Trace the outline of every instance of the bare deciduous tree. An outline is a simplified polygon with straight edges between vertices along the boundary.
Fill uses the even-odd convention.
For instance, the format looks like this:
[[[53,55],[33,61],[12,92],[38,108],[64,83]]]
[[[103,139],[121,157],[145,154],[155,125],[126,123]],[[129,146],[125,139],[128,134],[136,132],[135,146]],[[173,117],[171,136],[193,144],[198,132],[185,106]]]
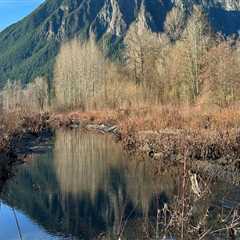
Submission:
[[[184,29],[184,26],[186,22],[186,17],[184,12],[181,8],[175,7],[169,12],[166,18],[165,24],[164,25],[164,29],[166,33],[172,41],[175,41],[180,38],[181,35]]]

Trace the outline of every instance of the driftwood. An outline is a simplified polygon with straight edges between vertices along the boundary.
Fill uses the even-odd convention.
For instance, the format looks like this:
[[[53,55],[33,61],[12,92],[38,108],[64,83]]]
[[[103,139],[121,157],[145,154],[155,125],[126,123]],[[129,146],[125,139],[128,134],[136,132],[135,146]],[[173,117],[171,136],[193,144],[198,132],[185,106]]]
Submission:
[[[197,195],[199,197],[201,196],[201,192],[197,178],[197,174],[193,173],[195,174],[193,174],[190,176],[191,186],[193,193]]]

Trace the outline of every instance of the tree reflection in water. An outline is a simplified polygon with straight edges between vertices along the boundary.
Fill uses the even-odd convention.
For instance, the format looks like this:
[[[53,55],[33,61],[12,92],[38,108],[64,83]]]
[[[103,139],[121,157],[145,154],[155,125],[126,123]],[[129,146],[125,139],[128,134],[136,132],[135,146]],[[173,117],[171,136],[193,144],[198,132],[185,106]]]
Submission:
[[[174,178],[163,178],[161,182],[156,180],[149,170],[151,163],[141,162],[130,160],[117,143],[113,142],[111,136],[102,136],[90,134],[81,134],[77,131],[61,131],[56,133],[56,141],[54,151],[54,164],[58,181],[62,195],[61,203],[66,211],[69,207],[69,202],[74,199],[74,202],[81,202],[80,205],[75,206],[75,213],[83,219],[83,223],[87,218],[90,223],[91,228],[96,230],[95,234],[103,232],[112,232],[115,236],[120,234],[125,223],[126,218],[130,221],[148,217],[149,208],[156,209],[157,205],[154,199],[161,191],[165,201],[167,201],[167,195],[171,195],[176,191],[175,186]],[[157,212],[152,210],[152,215]],[[140,230],[142,229],[138,224]],[[165,191],[168,191],[166,195]]]
[[[162,208],[164,203],[171,202],[178,193],[179,181],[179,172],[178,168],[169,169],[159,176],[154,176],[152,169],[154,164],[151,160],[141,161],[132,159],[123,152],[119,144],[115,143],[111,136],[84,133],[78,130],[58,130],[54,140],[54,147],[28,164],[21,166],[18,170],[15,178],[8,183],[2,196],[3,201],[12,207],[22,210],[23,212],[53,235],[73,236],[77,239],[95,239],[99,235],[107,233],[111,239],[123,234],[126,239],[146,239],[148,234],[154,231],[157,209]],[[202,211],[209,206],[209,199],[197,211]]]

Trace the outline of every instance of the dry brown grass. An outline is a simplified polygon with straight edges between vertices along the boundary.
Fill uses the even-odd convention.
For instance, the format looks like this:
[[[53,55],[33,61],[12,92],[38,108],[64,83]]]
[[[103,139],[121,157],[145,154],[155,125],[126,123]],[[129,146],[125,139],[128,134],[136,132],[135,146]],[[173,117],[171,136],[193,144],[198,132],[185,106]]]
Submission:
[[[121,121],[120,125],[122,130],[127,133],[130,130],[140,131],[149,130],[154,130],[171,129],[176,130],[199,131],[222,131],[234,129],[238,128],[240,125],[240,107],[231,107],[224,109],[211,109],[203,110],[196,107],[185,107],[165,106],[163,107],[154,107],[146,108],[130,111],[129,115]]]
[[[178,158],[182,159],[187,152],[189,159],[208,160],[216,160],[227,156],[229,160],[240,158],[240,124],[240,112],[239,108],[235,107],[224,109],[213,110],[209,109],[204,111],[198,108],[177,108],[167,106],[169,107],[145,109],[131,114],[120,122],[121,131],[124,144],[128,150],[141,150],[146,152],[153,151],[160,154],[162,159],[168,160],[172,158],[173,155]]]
[[[191,132],[217,132],[231,131],[240,127],[240,106],[234,106],[226,108],[214,108],[212,107],[204,110],[200,107],[183,107],[168,105],[166,106],[157,106],[137,108],[113,110],[92,111],[84,112],[75,111],[71,112],[62,112],[53,114],[51,120],[54,121],[58,121],[62,123],[70,121],[78,121],[87,123],[91,122],[99,124],[102,123],[108,123],[117,124],[120,128],[122,132],[127,134],[131,131],[137,132],[142,131],[149,131],[147,130],[156,131],[165,129],[178,130],[185,130]]]
[[[211,157],[215,156],[216,158],[226,153],[240,155],[237,150],[240,142],[240,109],[237,105],[225,109],[221,108],[208,108],[204,109],[200,107],[181,107],[167,105],[169,106],[157,106],[138,108],[115,110],[110,110],[83,112],[78,111],[57,113],[52,114],[48,120],[48,115],[34,113],[18,112],[3,115],[0,120],[0,145],[5,146],[9,136],[20,134],[24,131],[29,131],[35,133],[39,132],[50,123],[52,127],[70,126],[71,124],[78,123],[82,126],[90,123],[101,124],[118,125],[125,145],[129,144],[129,140],[133,148],[141,148],[147,143],[150,147],[153,146],[155,151],[166,153],[166,157],[170,153],[176,151],[180,152],[188,147],[190,154],[196,158],[202,159],[209,155]]]
[[[7,151],[9,147],[11,140],[16,137],[21,137],[24,133],[28,133],[37,134],[41,132],[44,129],[48,127],[48,122],[49,116],[47,113],[43,114],[32,112],[17,111],[15,112],[7,113],[3,114],[0,118],[0,152],[3,151]]]
[[[227,108],[209,108],[203,109],[199,107],[179,107],[178,106],[154,106],[147,108],[136,108],[114,111],[110,110],[85,112],[72,112],[55,114],[50,120],[60,126],[68,126],[76,122],[83,126],[90,123],[117,125],[120,130],[123,143],[127,150],[142,151],[146,152],[153,151],[161,154],[161,159],[170,159],[172,155],[178,155],[180,159],[187,154],[184,152],[187,150],[189,159],[208,160],[216,160],[228,156],[228,158],[237,159],[240,155],[240,108],[236,106]]]
[[[117,122],[119,116],[117,111],[110,111],[105,110],[107,111],[100,111],[80,112],[77,111],[56,113],[51,116],[50,120],[51,124],[53,127],[57,127],[68,126],[72,124],[81,122],[81,124],[95,123],[97,124],[106,123],[113,124]]]

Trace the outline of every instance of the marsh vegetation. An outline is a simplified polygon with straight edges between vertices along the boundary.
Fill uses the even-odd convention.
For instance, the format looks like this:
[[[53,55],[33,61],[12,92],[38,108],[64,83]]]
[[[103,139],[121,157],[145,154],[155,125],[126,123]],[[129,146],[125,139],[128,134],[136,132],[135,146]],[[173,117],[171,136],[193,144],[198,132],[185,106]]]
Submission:
[[[80,130],[61,130],[57,131],[54,140],[50,140],[49,146],[44,153],[32,155],[32,160],[10,171],[16,175],[3,184],[1,195],[3,208],[16,209],[16,214],[19,220],[20,229],[22,237],[29,236],[36,237],[44,236],[44,239],[92,239],[162,239],[166,238],[173,239],[234,239],[230,236],[239,237],[239,209],[238,200],[240,192],[238,186],[229,182],[227,190],[223,181],[216,181],[206,176],[194,173],[189,166],[180,164],[174,165],[164,163],[160,164],[154,160],[144,159],[140,160],[125,153],[120,144],[114,142],[111,136],[85,133]],[[12,213],[3,216],[0,211],[2,226],[6,224],[3,220],[13,217]],[[18,232],[11,230],[5,232],[5,236],[17,236]],[[34,233],[31,232],[33,222],[38,226]],[[25,218],[31,219],[25,224]],[[0,237],[4,233],[0,231]],[[24,219],[21,212],[24,212]]]
[[[165,33],[154,34],[137,22],[131,26],[125,38],[121,57],[117,61],[106,57],[92,35],[87,43],[75,38],[63,44],[54,64],[53,82],[40,76],[31,83],[23,86],[18,82],[8,82],[0,94],[1,115],[0,120],[0,152],[14,153],[16,140],[31,135],[37,138],[47,129],[57,130],[53,149],[39,161],[32,161],[30,170],[24,167],[18,176],[21,185],[10,185],[7,190],[10,195],[3,195],[4,202],[22,210],[53,234],[60,233],[78,238],[91,239],[110,239],[114,238],[127,239],[158,239],[174,236],[178,239],[237,239],[240,220],[238,203],[225,208],[225,204],[216,204],[211,201],[225,201],[226,196],[235,197],[239,202],[240,164],[240,106],[239,78],[240,64],[239,39],[235,36],[228,38],[212,33],[203,11],[195,7],[193,13],[186,23],[186,28],[182,27],[183,17],[177,8],[170,12],[165,23]],[[65,128],[95,129],[102,133],[111,132],[121,141],[123,150],[107,136],[87,135],[75,130],[69,131]],[[34,187],[25,181],[26,174],[35,181]],[[222,181],[228,182],[232,191],[227,192]],[[35,206],[39,207],[39,214],[34,212]],[[26,198],[36,191],[31,198]]]

